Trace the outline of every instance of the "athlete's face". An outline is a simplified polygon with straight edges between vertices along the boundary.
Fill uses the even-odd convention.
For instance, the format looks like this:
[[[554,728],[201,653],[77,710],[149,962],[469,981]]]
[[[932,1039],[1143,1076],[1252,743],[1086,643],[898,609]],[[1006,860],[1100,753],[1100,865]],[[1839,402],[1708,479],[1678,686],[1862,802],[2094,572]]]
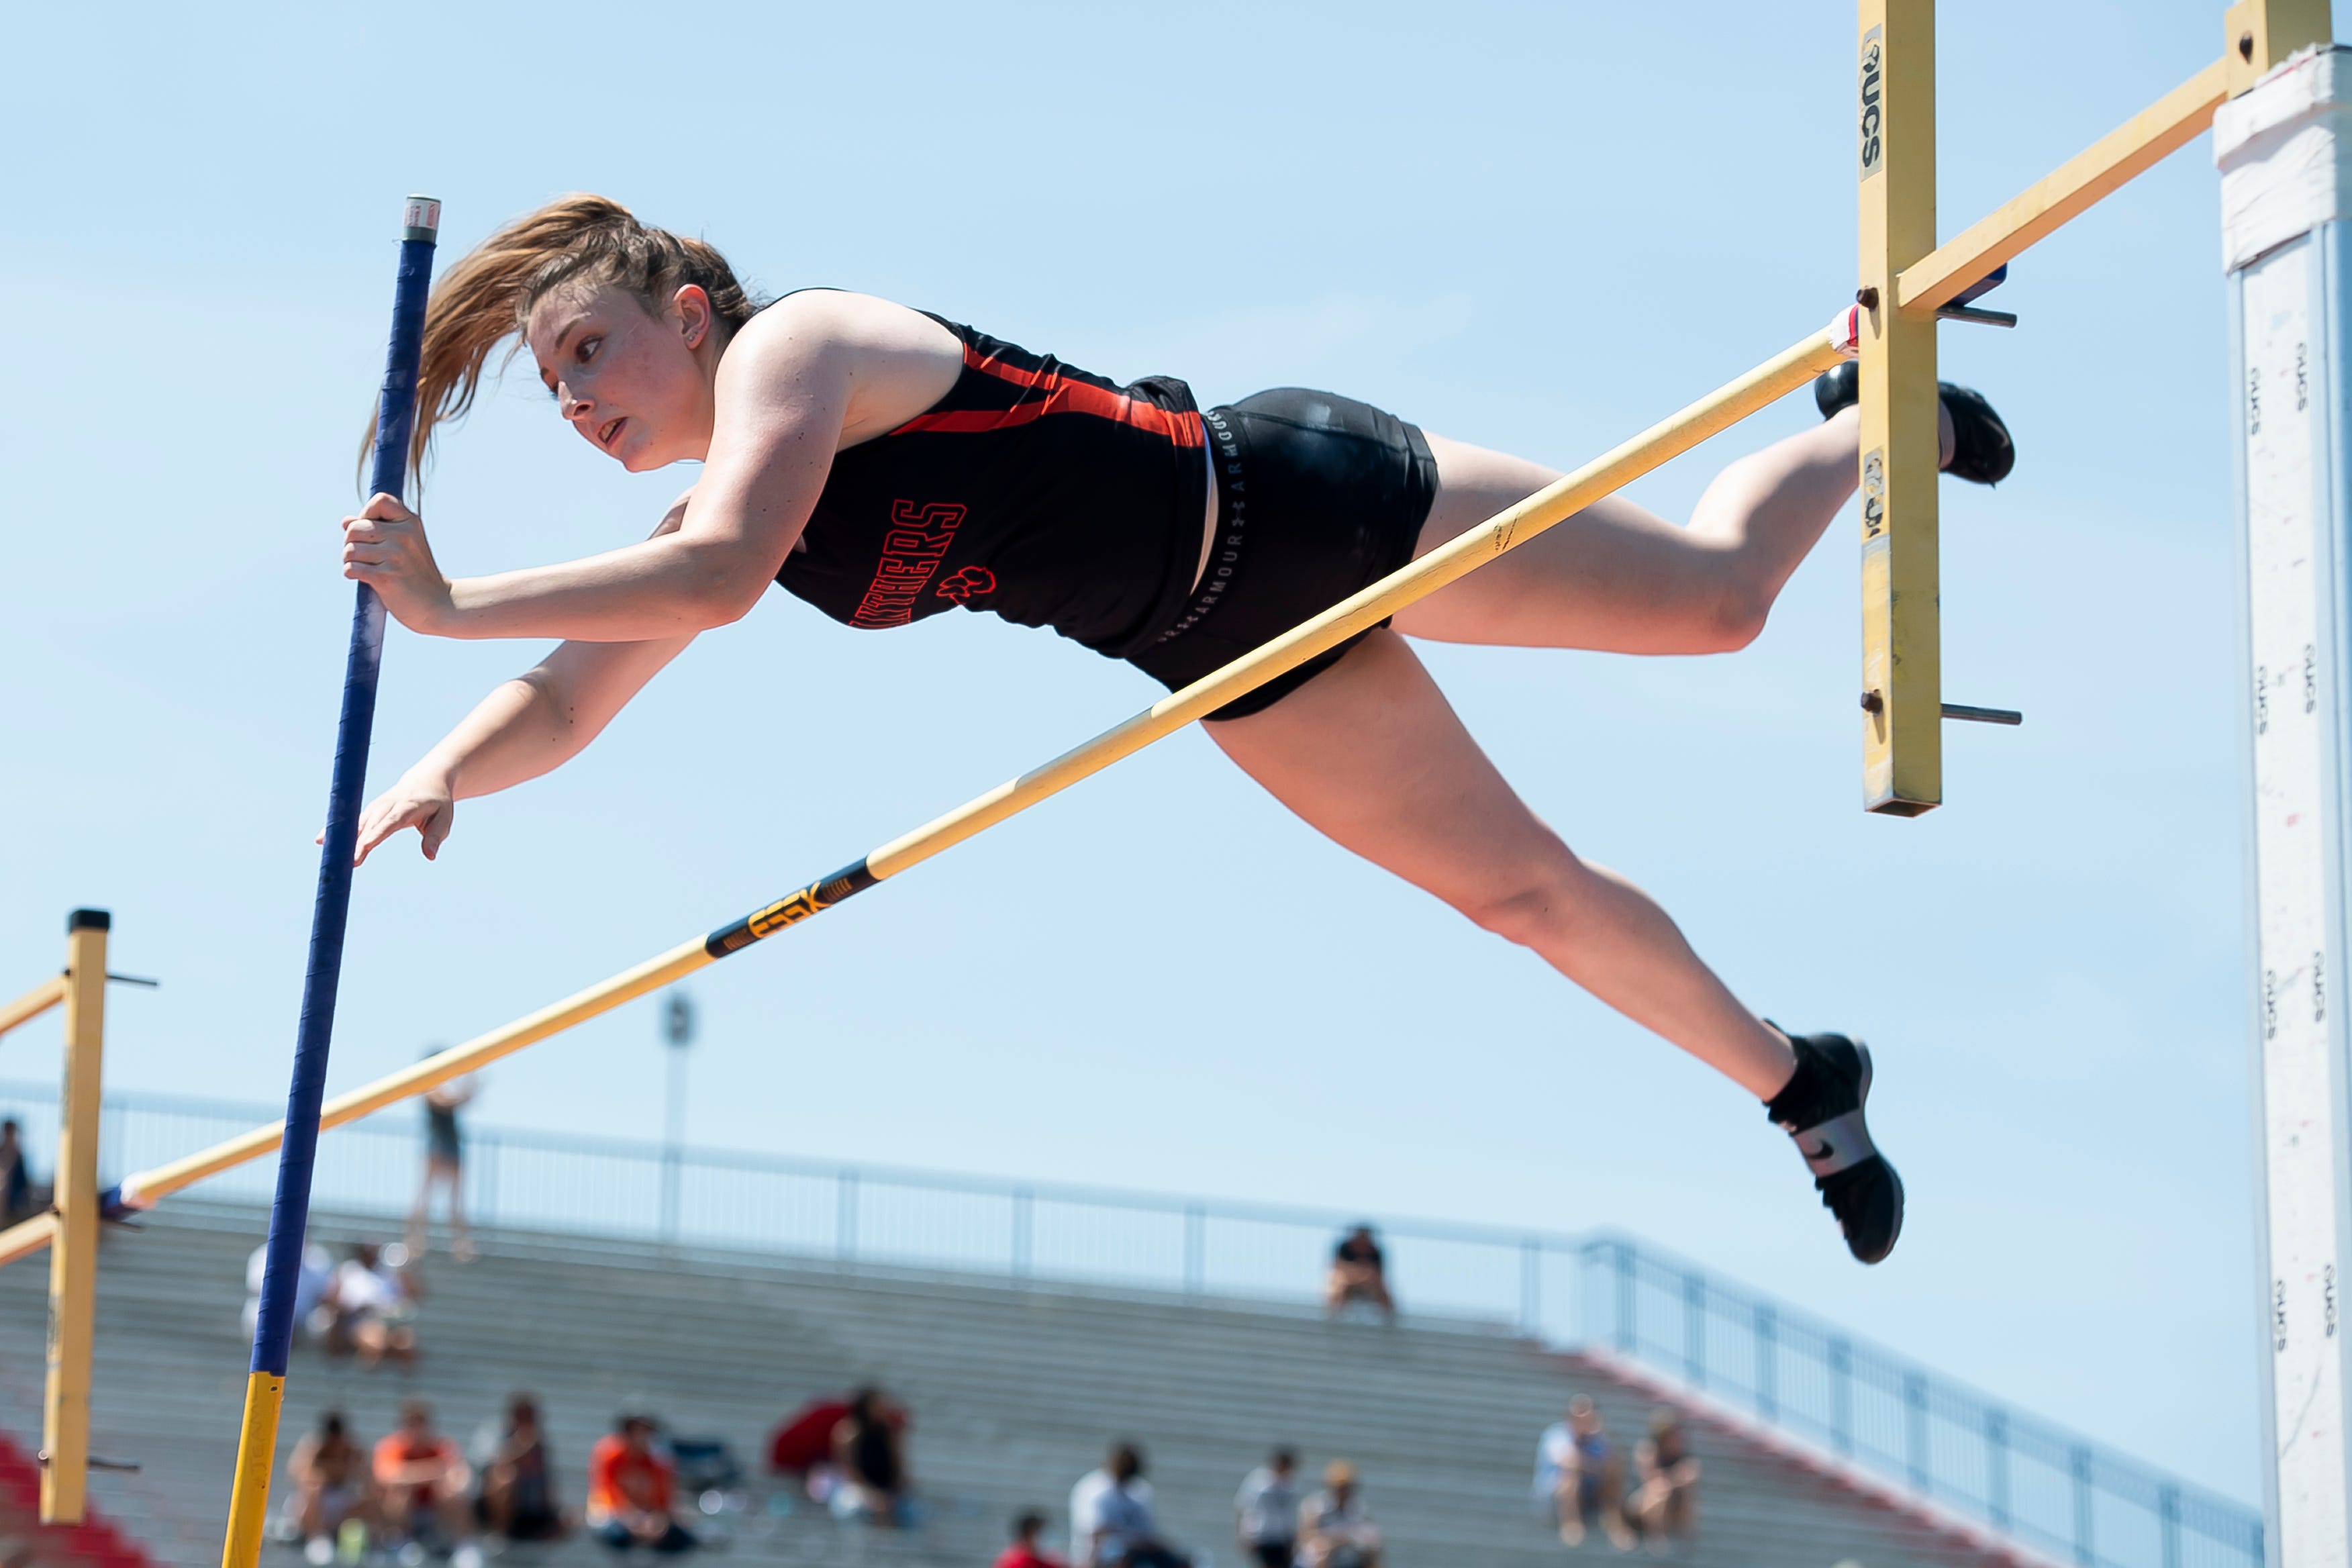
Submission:
[[[682,288],[659,311],[648,311],[634,294],[614,286],[557,290],[534,305],[525,324],[525,337],[562,416],[590,443],[634,473],[706,456],[712,429],[712,379],[717,347],[709,300],[699,287]]]

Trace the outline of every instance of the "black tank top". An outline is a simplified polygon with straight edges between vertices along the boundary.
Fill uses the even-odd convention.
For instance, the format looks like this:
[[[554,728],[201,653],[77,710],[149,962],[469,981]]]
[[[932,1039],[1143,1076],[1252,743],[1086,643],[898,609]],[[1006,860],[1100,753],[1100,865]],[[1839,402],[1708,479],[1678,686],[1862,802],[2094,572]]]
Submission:
[[[1121,658],[1150,642],[1181,612],[1199,561],[1208,485],[1203,424],[1188,386],[1174,378],[1149,377],[1126,387],[932,315],[964,344],[964,365],[955,385],[936,405],[892,431],[837,453],[808,526],[775,579],[791,593],[852,627],[894,627],[961,605],[1029,626],[1046,626],[1108,657]]]

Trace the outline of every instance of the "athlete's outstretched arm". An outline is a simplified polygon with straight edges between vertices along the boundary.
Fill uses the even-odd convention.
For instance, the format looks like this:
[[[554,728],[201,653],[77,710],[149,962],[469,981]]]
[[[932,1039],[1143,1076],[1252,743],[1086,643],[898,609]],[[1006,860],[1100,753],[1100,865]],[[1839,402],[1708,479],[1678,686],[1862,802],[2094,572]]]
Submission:
[[[495,793],[551,771],[584,749],[646,684],[693,640],[690,636],[629,642],[566,642],[532,670],[501,684],[391,788],[369,804],[360,821],[356,859],[362,863],[373,847],[404,827],[419,829],[425,857],[433,859],[451,829],[455,801]]]
[[[572,562],[451,581],[436,565],[420,521],[392,497],[379,496],[345,526],[345,575],[375,585],[392,613],[414,631],[462,638],[550,637],[585,641],[635,641],[687,636],[739,619],[759,601],[808,522],[841,444],[912,418],[945,393],[961,368],[961,348],[951,333],[914,311],[871,297],[822,292],[793,296],[761,313],[738,333],[712,371],[707,416],[620,408],[613,374],[592,357],[599,342],[634,331],[654,345],[639,355],[688,355],[674,338],[694,335],[699,289],[681,289],[673,318],[557,321],[532,329],[552,343],[544,372],[566,417],[604,450],[625,443],[624,427],[664,420],[656,462],[700,458],[705,468],[678,525],[642,542]],[[681,427],[707,416],[700,433]]]

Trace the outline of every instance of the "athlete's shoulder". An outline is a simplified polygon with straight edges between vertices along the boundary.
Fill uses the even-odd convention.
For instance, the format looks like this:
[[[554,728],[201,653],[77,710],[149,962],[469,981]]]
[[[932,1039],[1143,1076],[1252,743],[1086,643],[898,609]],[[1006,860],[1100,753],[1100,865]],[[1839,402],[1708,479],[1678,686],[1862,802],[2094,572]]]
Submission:
[[[729,348],[721,379],[756,398],[797,396],[801,388],[828,389],[842,400],[842,443],[846,446],[895,427],[932,405],[952,387],[961,369],[965,351],[962,339],[935,318],[878,297],[824,288],[786,295],[754,316]]]
[[[877,296],[831,288],[809,288],[788,293],[758,312],[738,335],[742,344],[768,351],[789,344],[803,353],[832,346],[894,353],[945,348],[952,340],[961,353],[960,335],[938,318]]]

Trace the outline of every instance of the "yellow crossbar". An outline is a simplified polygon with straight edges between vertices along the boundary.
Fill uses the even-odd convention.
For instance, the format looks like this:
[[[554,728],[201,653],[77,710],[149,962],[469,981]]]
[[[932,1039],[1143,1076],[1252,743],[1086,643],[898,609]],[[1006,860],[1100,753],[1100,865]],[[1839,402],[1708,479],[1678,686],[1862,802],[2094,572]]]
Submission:
[[[1927,318],[1999,266],[2010,260],[2203,132],[2231,92],[2231,62],[2225,57],[2213,63],[1977,224],[1901,271],[1897,286],[1898,309],[1906,318]]]
[[[1305,623],[1061,756],[872,851],[862,864],[865,887],[910,868],[1111,765],[1495,559],[1796,389],[1845,357],[1853,336],[1848,312],[1835,321],[1600,458]],[[681,945],[533,1014],[329,1101],[321,1108],[321,1129],[340,1126],[436,1087],[673,982],[836,901],[836,878],[824,879],[722,931]],[[211,1175],[275,1152],[284,1131],[279,1121],[122,1181],[124,1205],[141,1209]],[[37,1216],[0,1234],[0,1265],[47,1247],[55,1226],[49,1216]]]
[[[43,1250],[50,1245],[55,1231],[56,1218],[54,1213],[44,1213],[30,1217],[5,1230],[0,1230],[0,1267]]]
[[[68,994],[68,984],[66,976],[60,975],[46,982],[11,1002],[0,1006],[0,1036],[42,1015],[62,1002]]]

